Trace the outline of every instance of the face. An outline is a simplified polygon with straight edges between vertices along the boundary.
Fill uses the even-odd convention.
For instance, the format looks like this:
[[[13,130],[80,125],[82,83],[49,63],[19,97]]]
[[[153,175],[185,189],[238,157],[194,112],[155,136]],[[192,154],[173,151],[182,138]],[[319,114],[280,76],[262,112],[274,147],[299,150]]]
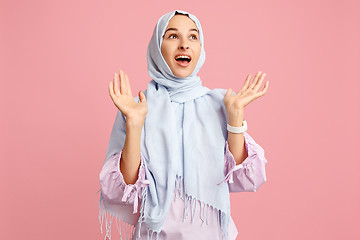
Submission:
[[[170,68],[173,74],[177,77],[183,78],[187,77],[192,74],[195,68],[201,53],[201,46],[200,42],[198,29],[193,21],[189,17],[182,15],[174,15],[170,20],[164,34],[161,47],[161,52],[166,62]]]

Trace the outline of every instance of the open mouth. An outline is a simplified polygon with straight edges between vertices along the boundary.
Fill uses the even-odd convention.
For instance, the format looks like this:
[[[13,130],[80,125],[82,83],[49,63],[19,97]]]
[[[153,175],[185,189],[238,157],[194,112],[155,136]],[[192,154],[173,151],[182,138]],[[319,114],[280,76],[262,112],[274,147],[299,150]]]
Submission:
[[[175,59],[177,63],[181,66],[185,66],[189,65],[190,61],[191,61],[191,57],[187,55],[178,55],[174,57],[176,58]]]

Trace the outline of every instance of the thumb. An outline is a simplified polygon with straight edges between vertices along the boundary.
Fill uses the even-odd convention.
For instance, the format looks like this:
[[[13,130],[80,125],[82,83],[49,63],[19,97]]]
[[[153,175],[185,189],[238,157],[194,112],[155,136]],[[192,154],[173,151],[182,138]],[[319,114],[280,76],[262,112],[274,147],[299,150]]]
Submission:
[[[139,94],[139,98],[141,102],[146,102],[146,98],[142,91],[140,89]]]
[[[226,93],[225,96],[230,96],[232,94],[232,90],[233,89],[229,88]]]

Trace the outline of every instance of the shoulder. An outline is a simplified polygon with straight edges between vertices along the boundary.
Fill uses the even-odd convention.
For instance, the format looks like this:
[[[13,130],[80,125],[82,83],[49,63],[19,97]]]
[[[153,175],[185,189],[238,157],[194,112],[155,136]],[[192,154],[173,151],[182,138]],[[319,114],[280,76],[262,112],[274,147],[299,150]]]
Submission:
[[[224,97],[226,93],[227,89],[217,88],[213,89],[209,89],[209,90],[203,97],[203,98],[207,103],[208,104],[218,111],[221,109],[223,110],[225,109],[224,102]]]
[[[223,101],[224,98],[227,91],[227,89],[219,88],[214,88],[216,89],[211,89],[205,94],[207,95],[211,98],[215,100],[216,101]],[[235,92],[232,93],[235,94]]]
[[[209,89],[209,90],[205,95],[216,101],[223,101],[223,99],[227,91],[227,89],[220,88],[217,88],[213,89]],[[134,97],[134,99],[136,102],[140,102],[139,97],[138,95]],[[147,90],[146,88],[143,92],[145,96],[146,98],[147,96]],[[234,94],[235,94],[234,90],[233,93]]]
[[[220,88],[216,88],[209,91],[210,96],[211,95],[218,95],[222,97],[224,97],[226,93],[227,89]]]
[[[224,97],[228,89],[218,88],[216,88],[210,91],[214,94],[218,94],[222,96],[223,97]],[[232,95],[236,94],[236,93],[233,89],[232,94]]]

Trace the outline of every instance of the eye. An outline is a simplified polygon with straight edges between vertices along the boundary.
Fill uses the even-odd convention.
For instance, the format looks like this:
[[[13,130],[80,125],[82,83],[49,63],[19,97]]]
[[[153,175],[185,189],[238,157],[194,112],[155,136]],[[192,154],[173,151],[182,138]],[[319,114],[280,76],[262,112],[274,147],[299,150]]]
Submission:
[[[176,37],[176,34],[171,34],[169,37],[169,38],[174,39],[173,37]]]
[[[190,36],[193,40],[197,40],[197,36],[196,35],[192,35]]]

